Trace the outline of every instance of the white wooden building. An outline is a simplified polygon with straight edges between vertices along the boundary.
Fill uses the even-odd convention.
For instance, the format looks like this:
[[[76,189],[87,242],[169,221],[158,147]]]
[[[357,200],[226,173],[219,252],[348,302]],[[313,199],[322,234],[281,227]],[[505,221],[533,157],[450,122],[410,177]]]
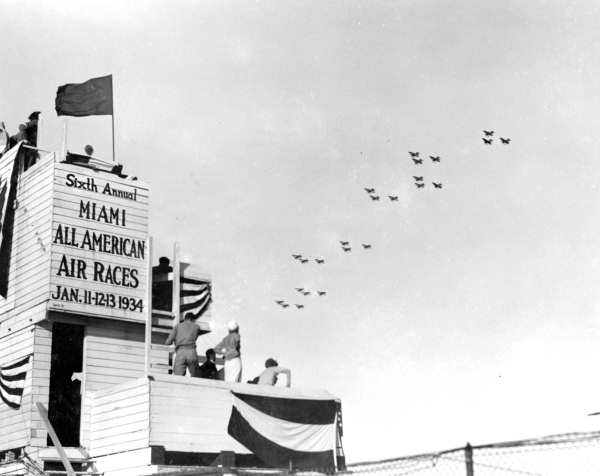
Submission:
[[[34,469],[62,468],[60,453],[49,437],[39,404],[48,410],[49,419],[73,468],[111,475],[153,474],[167,468],[216,465],[228,451],[234,466],[261,466],[248,450],[228,435],[227,426],[231,405],[230,390],[267,395],[317,399],[334,398],[325,391],[303,391],[299,389],[239,384],[170,375],[170,347],[161,345],[175,320],[173,311],[154,311],[148,316],[151,294],[151,257],[148,216],[149,186],[122,176],[94,163],[69,163],[54,153],[30,149],[20,143],[0,158],[0,211],[4,186],[14,185],[13,219],[1,232],[10,234],[7,295],[0,297],[0,368],[30,356],[22,395],[17,409],[0,401],[0,474],[34,474]],[[37,154],[37,162],[26,168],[17,160],[19,169],[12,174],[12,166],[22,153]],[[341,425],[337,427],[338,455],[341,459]],[[150,335],[153,345],[144,345]]]

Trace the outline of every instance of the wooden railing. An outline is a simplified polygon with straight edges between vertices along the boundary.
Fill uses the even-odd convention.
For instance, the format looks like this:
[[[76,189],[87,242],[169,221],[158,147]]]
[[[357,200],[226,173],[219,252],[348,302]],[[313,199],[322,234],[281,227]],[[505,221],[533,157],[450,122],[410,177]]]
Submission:
[[[249,454],[248,450],[227,434],[227,428],[232,407],[231,390],[268,396],[295,398],[334,398],[324,390],[307,391],[296,388],[264,386],[218,381],[206,379],[158,374],[147,378],[137,379],[94,392],[89,397],[90,404],[89,453],[93,457],[157,446],[169,451],[197,453],[219,453],[223,451],[232,451],[239,454]]]

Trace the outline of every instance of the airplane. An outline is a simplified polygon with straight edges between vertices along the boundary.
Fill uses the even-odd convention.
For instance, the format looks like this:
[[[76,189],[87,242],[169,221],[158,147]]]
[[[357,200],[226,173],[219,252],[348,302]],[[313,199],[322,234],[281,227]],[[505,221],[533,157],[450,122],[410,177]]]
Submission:
[[[433,184],[435,188],[437,188],[441,189],[442,187],[442,183],[431,182],[433,183],[431,184]]]
[[[429,157],[432,161],[433,162],[440,162],[440,157],[438,156],[429,156]]]
[[[418,188],[422,188],[426,185],[423,183],[415,183],[416,187]]]
[[[412,177],[416,180],[414,181],[423,181],[423,176],[417,177],[418,176],[414,176]]]
[[[380,197],[379,196],[371,195],[370,196],[373,201],[379,201],[380,199]]]
[[[388,196],[391,202],[392,201],[398,201],[398,196]]]
[[[482,138],[483,142],[487,145],[491,145],[493,140],[492,139],[488,139]]]
[[[494,132],[495,131],[491,131],[483,130],[484,134],[488,137],[489,137],[493,136]]]
[[[362,244],[362,247],[365,249],[369,249],[373,246],[369,244]]]
[[[375,193],[375,188],[364,188],[365,191],[370,194]]]
[[[351,249],[350,247],[342,247],[342,248],[344,252],[348,252],[352,250]]]
[[[414,163],[418,165],[423,163],[423,160],[421,159],[413,159],[415,158],[412,159]]]
[[[409,151],[411,157],[419,157],[420,153],[418,152],[411,152]]]
[[[318,295],[321,296],[322,296],[326,295],[326,291],[318,291]]]
[[[511,140],[510,138],[504,138],[500,137],[502,143],[505,144],[509,144]]]
[[[315,262],[318,264],[323,264],[325,262],[324,259],[315,259]]]

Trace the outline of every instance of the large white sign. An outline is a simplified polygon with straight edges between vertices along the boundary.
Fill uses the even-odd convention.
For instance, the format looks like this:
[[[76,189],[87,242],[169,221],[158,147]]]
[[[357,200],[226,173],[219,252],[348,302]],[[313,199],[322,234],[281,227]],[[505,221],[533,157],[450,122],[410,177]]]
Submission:
[[[54,180],[49,309],[129,320],[143,320],[147,298],[148,226],[148,189],[144,184],[120,178],[116,175],[67,164],[56,164]]]

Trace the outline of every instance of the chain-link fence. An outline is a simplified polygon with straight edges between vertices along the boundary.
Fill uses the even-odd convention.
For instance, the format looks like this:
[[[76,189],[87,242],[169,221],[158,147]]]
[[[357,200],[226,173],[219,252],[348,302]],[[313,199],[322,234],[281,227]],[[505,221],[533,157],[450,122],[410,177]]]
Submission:
[[[378,461],[348,464],[348,472],[359,475],[378,476],[414,475],[423,476],[516,476],[520,475],[535,476],[600,476],[600,431],[554,435],[533,439],[474,446],[467,444],[465,447],[430,453]]]

